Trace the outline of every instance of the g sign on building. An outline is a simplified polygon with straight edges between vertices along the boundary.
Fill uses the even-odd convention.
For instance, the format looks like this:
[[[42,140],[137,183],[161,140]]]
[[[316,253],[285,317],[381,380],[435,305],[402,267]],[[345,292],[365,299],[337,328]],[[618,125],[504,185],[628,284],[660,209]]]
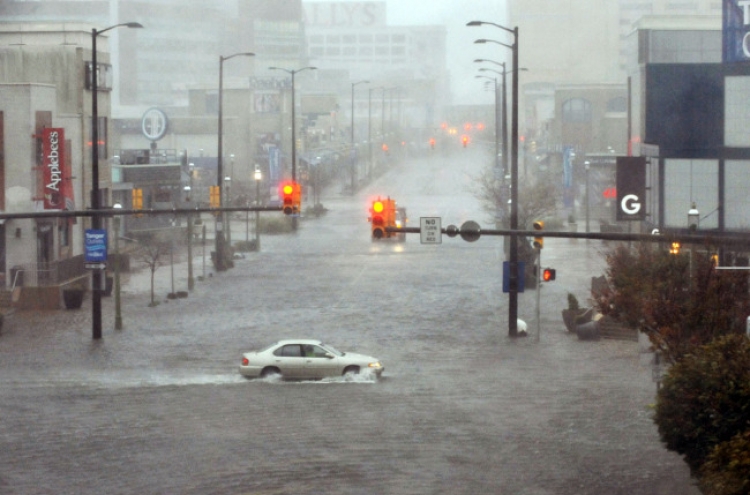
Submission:
[[[724,0],[723,7],[723,62],[737,62],[750,60],[750,0]]]

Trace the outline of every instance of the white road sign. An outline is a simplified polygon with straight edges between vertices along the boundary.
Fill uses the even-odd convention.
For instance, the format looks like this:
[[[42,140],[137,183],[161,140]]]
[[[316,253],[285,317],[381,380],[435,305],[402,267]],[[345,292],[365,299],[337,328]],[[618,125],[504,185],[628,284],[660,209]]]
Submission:
[[[441,244],[442,240],[441,217],[420,217],[420,239],[422,244]]]

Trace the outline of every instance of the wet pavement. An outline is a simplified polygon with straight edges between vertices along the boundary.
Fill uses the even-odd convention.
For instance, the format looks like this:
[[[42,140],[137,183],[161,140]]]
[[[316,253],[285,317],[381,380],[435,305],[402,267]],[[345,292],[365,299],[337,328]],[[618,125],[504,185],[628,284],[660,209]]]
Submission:
[[[444,237],[441,245],[420,245],[418,235],[410,235],[406,243],[370,242],[367,215],[368,198],[389,194],[409,209],[411,225],[418,225],[419,216],[441,216],[444,225],[472,219],[485,225],[468,187],[481,159],[467,156],[417,161],[390,172],[353,198],[328,190],[322,201],[330,212],[319,218],[303,218],[296,234],[262,237],[262,250],[237,260],[233,269],[217,274],[210,269],[186,299],[167,300],[165,295],[173,290],[170,266],[159,267],[155,277],[159,306],[149,307],[150,276],[145,269],[123,276],[123,330],[114,330],[114,299],[103,299],[104,339],[92,342],[90,297],[81,310],[18,312],[7,318],[0,339],[0,494],[94,493],[255,494],[504,494],[699,494],[682,460],[662,447],[650,415],[655,389],[643,350],[634,342],[607,340],[583,342],[565,330],[560,314],[571,291],[584,303],[592,276],[602,274],[601,243],[552,238],[545,242],[542,265],[557,267],[557,281],[542,286],[540,334],[536,336],[536,291],[519,296],[519,316],[529,324],[529,338],[507,338],[507,298],[501,291],[502,238],[483,238],[472,244]],[[241,353],[285,337],[319,337],[340,349],[373,355],[384,361],[387,370],[381,381],[278,382],[242,379],[236,371]],[[174,267],[175,290],[186,290],[187,263],[182,256]],[[244,239],[244,219],[234,222],[233,239]],[[202,276],[202,252],[194,251],[195,277]]]

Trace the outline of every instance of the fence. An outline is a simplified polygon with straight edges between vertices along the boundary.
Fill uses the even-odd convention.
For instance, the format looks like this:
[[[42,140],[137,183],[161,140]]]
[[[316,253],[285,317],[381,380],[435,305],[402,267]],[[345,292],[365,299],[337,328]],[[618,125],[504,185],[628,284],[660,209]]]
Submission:
[[[60,285],[66,282],[85,275],[87,272],[84,266],[84,255],[79,255],[68,259],[49,262],[33,263],[17,265],[13,266],[10,270],[11,279],[10,281],[10,289],[12,290],[19,286],[34,287],[42,287]]]

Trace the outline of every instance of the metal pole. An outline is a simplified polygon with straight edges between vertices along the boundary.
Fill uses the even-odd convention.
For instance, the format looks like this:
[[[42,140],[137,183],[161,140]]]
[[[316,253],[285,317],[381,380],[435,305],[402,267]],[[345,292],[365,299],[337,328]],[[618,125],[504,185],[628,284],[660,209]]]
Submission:
[[[120,265],[119,236],[121,222],[121,218],[119,216],[115,216],[114,220],[115,232],[115,251],[116,257],[114,275],[115,297],[115,330],[121,330],[123,326],[121,311],[121,303],[120,270]]]
[[[259,224],[259,211],[256,210],[255,215],[255,233],[256,251],[260,253],[260,247]],[[256,206],[260,206],[259,194],[260,180],[256,179]]]
[[[354,147],[355,137],[354,120],[354,112],[355,108],[354,97],[354,90],[356,83],[352,83],[351,86],[351,148],[350,152],[351,166],[351,191],[353,196],[356,186],[356,169]]]
[[[92,209],[96,212],[100,209],[99,172],[98,103],[97,46],[97,37],[100,33],[96,29],[92,29],[92,65],[91,72],[92,104],[91,140],[92,152],[92,184],[90,204]],[[92,290],[92,339],[101,339],[102,335],[101,289],[102,277],[102,270],[97,268],[93,271]],[[97,213],[92,216],[92,229],[101,229],[101,216]]]
[[[512,151],[511,174],[511,208],[510,229],[515,232],[518,228],[518,140],[519,134],[518,123],[518,80],[519,76],[518,71],[518,26],[513,29],[514,42],[512,46],[512,69],[513,73],[512,86],[512,118],[511,141]],[[517,337],[518,297],[518,240],[516,234],[511,234],[510,239],[510,257],[509,316],[509,336]]]
[[[502,131],[502,150],[503,156],[502,160],[503,172],[503,178],[508,174],[509,165],[508,167],[509,160],[508,145],[507,110],[507,100],[506,77],[505,63],[503,61],[502,88],[502,103],[501,107]]]
[[[537,282],[536,299],[536,315],[537,327],[536,342],[540,341],[541,324],[540,321],[540,296],[542,286],[541,273],[541,249],[537,247],[537,261],[536,278]]]
[[[220,56],[219,80],[218,99],[218,139],[217,162],[217,182],[219,198],[219,207],[223,206],[223,142],[223,63],[226,57]],[[219,213],[216,217],[215,242],[215,262],[217,271],[224,270],[223,253],[223,219],[223,213]]]

